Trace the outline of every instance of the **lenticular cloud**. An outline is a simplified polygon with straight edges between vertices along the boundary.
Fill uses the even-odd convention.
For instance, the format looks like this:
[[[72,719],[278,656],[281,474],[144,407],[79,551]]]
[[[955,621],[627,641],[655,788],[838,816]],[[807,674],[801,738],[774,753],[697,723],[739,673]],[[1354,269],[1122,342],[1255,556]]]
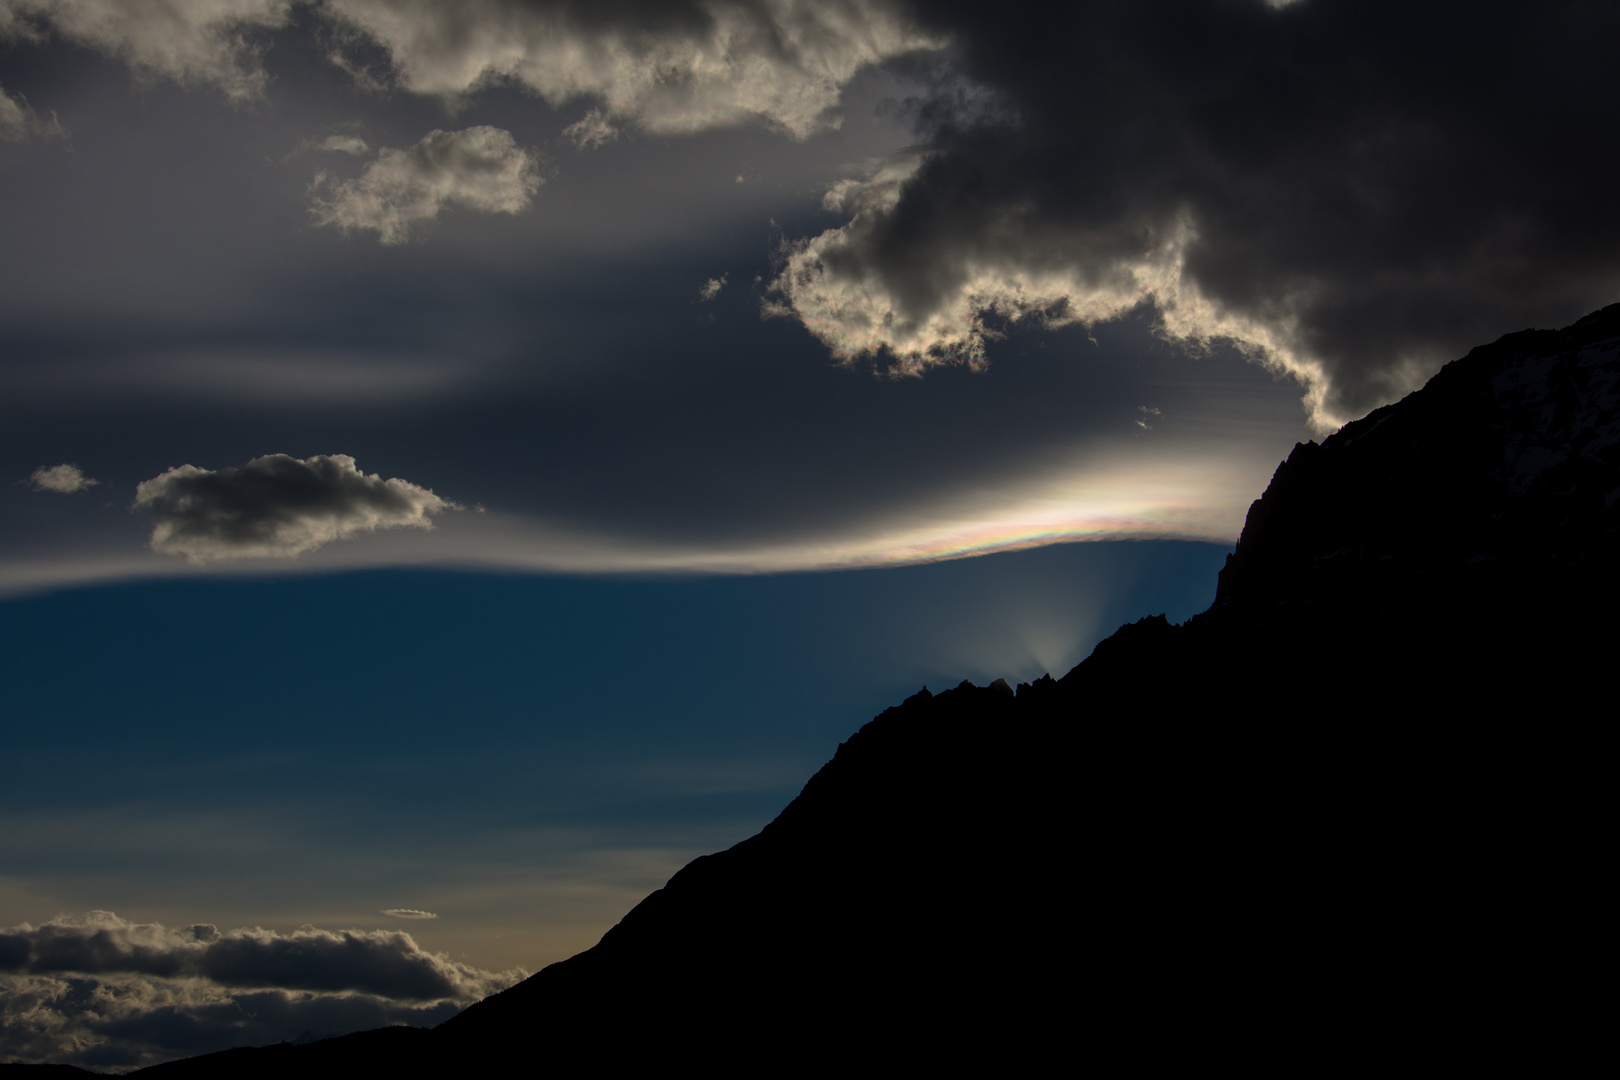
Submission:
[[[431,528],[430,514],[459,506],[405,480],[363,474],[349,455],[319,455],[301,460],[280,453],[255,459],[242,466],[213,471],[187,464],[167,471],[138,485],[135,506],[148,510],[156,518],[150,546],[161,553],[179,555],[199,563],[234,558],[291,557],[360,532],[396,527]]]

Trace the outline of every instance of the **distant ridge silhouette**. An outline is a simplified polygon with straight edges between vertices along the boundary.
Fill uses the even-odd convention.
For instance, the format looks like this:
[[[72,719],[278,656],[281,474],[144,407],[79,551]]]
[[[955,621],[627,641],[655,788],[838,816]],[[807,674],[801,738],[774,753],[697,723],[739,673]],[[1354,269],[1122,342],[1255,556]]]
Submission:
[[[688,1067],[713,1073],[992,1071],[1014,1075],[1081,1068],[1148,1075],[1192,1065],[1302,1074],[1348,1066],[1435,1069],[1470,1061],[1550,1067],[1576,1055],[1599,998],[1579,989],[1597,951],[1596,910],[1609,839],[1620,450],[1620,304],[1562,330],[1513,333],[1447,366],[1422,389],[1316,443],[1297,445],[1251,510],[1210,609],[1178,627],[1157,616],[1123,627],[1059,681],[920,692],[862,727],[758,836],[689,864],[589,949],[467,1009],[435,1030],[388,1029],[305,1045],[234,1051],[141,1069],[140,1076],[280,1076],[308,1068],[399,1075],[491,1075]]]

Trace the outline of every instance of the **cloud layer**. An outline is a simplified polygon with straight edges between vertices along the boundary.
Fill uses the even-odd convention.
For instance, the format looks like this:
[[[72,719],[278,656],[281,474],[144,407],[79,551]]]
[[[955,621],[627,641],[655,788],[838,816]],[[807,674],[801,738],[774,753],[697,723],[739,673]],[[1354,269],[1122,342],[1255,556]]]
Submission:
[[[198,563],[233,558],[290,557],[360,532],[393,527],[431,528],[430,514],[457,506],[414,483],[362,473],[348,455],[320,455],[301,460],[277,453],[258,458],[242,466],[213,471],[189,465],[174,468],[138,485],[135,506],[148,510],[156,520],[150,544],[155,551],[184,556]]]
[[[376,231],[384,244],[404,243],[413,224],[432,219],[447,205],[492,213],[516,213],[526,208],[541,184],[537,157],[517,145],[510,133],[487,125],[456,131],[433,130],[416,145],[403,150],[383,148],[356,179],[333,180],[319,173],[312,190],[331,192],[315,197],[312,213],[319,224]],[[328,138],[327,148],[349,151],[347,144],[334,146]]]
[[[526,976],[523,971],[486,972],[422,950],[407,933],[391,931],[329,931],[306,927],[287,935],[255,928],[222,932],[208,923],[182,928],[132,923],[105,911],[78,917],[61,916],[39,927],[23,924],[0,931],[0,1061],[52,1061],[105,1066],[129,1066],[226,1048],[403,1023],[430,1025]]]
[[[1454,6],[1318,0],[1288,5],[1169,0],[1043,7],[1039,19],[974,5],[928,5],[923,18],[956,46],[930,94],[909,104],[923,143],[908,159],[832,190],[826,205],[850,216],[847,225],[787,245],[773,310],[791,312],[841,357],[872,356],[904,373],[941,363],[977,364],[1007,321],[1097,323],[1144,305],[1158,310],[1165,334],[1193,345],[1226,338],[1303,383],[1314,420],[1330,427],[1408,390],[1466,347],[1527,324],[1558,325],[1610,299],[1620,290],[1620,225],[1611,197],[1620,173],[1620,127],[1597,43],[1620,35],[1620,14],[1596,4]]]

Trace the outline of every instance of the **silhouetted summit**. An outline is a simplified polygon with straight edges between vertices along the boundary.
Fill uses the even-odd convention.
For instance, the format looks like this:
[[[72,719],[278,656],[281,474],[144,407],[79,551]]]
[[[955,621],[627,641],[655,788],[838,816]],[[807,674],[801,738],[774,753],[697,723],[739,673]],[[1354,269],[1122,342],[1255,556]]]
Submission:
[[[1278,469],[1266,493],[1252,506],[1240,542],[1221,575],[1217,601],[1205,618],[1217,622],[1409,615],[1440,598],[1475,610],[1486,600],[1556,610],[1587,601],[1555,590],[1528,591],[1565,579],[1612,591],[1615,580],[1614,553],[1620,529],[1620,306],[1615,304],[1561,331],[1530,331],[1509,335],[1445,367],[1424,388],[1343,428],[1324,442],[1301,444]]]
[[[431,1033],[402,1030],[231,1055],[233,1075],[345,1064],[404,1075],[687,1068],[725,1074],[960,1070],[1018,1074],[1086,1068],[1141,1074],[1215,1066],[1296,1074],[1346,1067],[1443,1069],[1467,1060],[1554,1067],[1595,1009],[1569,987],[1591,944],[1598,873],[1607,856],[1607,724],[1620,472],[1620,304],[1560,331],[1512,334],[1446,367],[1420,391],[1288,456],[1251,512],[1211,609],[1178,627],[1157,616],[1122,628],[1062,680],[921,692],[862,727],[761,834],[688,865],[588,950],[468,1009]],[[145,1071],[200,1076],[218,1056]]]

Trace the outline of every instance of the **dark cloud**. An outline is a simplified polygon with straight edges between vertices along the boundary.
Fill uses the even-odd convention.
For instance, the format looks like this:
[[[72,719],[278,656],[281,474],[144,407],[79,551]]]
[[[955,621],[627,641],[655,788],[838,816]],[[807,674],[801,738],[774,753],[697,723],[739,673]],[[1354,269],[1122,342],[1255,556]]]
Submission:
[[[302,460],[276,453],[255,459],[242,466],[212,471],[185,464],[138,484],[135,505],[151,512],[156,521],[150,544],[158,552],[182,555],[196,562],[248,557],[290,557],[359,532],[402,526],[431,528],[430,514],[457,506],[412,482],[363,474],[348,455],[318,455]]]
[[[255,928],[222,932],[208,923],[182,928],[128,922],[106,912],[94,912],[81,918],[62,918],[35,928],[25,924],[0,933],[0,971],[36,975],[76,974],[81,975],[128,974],[200,977],[222,986],[342,992],[353,991],[404,1000],[474,999],[484,996],[506,976],[482,972],[420,949],[409,934],[397,931],[326,931],[307,927],[287,935]]]
[[[129,1068],[241,1046],[265,1045],[302,1038],[324,1037],[397,1024],[432,1027],[457,1013],[467,1002],[411,1003],[365,994],[329,994],[278,990],[230,991],[199,980],[135,976],[0,976],[0,1062],[47,1062],[106,1068]]]
[[[1620,178],[1620,116],[1606,51],[1620,33],[1620,8],[1592,3],[1472,4],[1312,0],[1283,6],[1249,0],[1118,1],[1077,5],[921,4],[925,24],[954,42],[952,66],[937,71],[935,92],[910,103],[923,143],[913,158],[829,193],[828,206],[851,216],[847,226],[790,246],[777,297],[842,355],[886,352],[902,369],[982,359],[985,344],[1007,320],[1097,322],[1146,304],[1157,308],[1170,335],[1195,342],[1227,336],[1306,384],[1317,421],[1331,425],[1403,392],[1470,345],[1530,324],[1558,325],[1614,297],[1620,286],[1620,220],[1612,197]]]
[[[307,927],[286,935],[254,928],[222,932],[207,923],[184,928],[132,923],[103,911],[80,917],[61,917],[39,927],[23,924],[0,932],[0,1061],[62,1061],[79,1064],[128,1066],[240,1045],[256,1045],[312,1034],[331,1034],[401,1023],[428,1025],[442,1021],[462,1007],[524,978],[524,971],[486,972],[422,950],[407,933],[384,931],[328,931]]]

